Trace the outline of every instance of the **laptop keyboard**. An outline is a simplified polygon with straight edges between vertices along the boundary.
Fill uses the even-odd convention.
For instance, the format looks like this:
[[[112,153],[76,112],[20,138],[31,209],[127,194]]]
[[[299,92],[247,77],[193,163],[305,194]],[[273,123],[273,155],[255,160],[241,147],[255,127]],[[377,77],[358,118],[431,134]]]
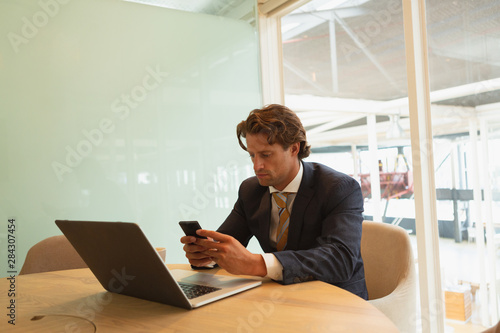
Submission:
[[[212,287],[208,286],[193,284],[186,283],[182,282],[178,282],[181,288],[189,299],[191,299],[222,289],[220,288]]]

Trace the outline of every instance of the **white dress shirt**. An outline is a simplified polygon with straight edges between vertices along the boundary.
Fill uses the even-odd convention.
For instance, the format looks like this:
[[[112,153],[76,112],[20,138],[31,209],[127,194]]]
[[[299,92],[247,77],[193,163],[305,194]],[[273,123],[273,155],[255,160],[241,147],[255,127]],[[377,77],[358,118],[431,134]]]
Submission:
[[[272,186],[269,186],[269,190],[271,194],[275,192],[285,192],[290,193],[287,198],[287,209],[291,215],[294,201],[302,180],[303,172],[302,162],[300,162],[299,171],[293,180],[281,191],[278,190]],[[267,277],[280,282],[283,278],[282,265],[272,253],[262,254],[267,270]],[[272,204],[271,213],[270,236],[270,241],[272,246],[276,246],[276,235],[279,222],[279,208],[274,199],[271,199]]]

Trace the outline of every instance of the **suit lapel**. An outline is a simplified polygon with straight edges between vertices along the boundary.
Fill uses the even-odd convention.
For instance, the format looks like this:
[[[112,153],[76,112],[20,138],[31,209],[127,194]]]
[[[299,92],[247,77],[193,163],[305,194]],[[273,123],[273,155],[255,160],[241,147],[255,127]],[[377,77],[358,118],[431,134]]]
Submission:
[[[257,218],[259,222],[259,232],[260,236],[264,241],[260,243],[265,252],[274,252],[276,249],[271,248],[270,243],[270,227],[271,213],[270,215],[271,207],[271,196],[269,190],[266,190],[264,194],[261,198],[261,201],[259,206]],[[267,248],[263,247],[267,246]]]

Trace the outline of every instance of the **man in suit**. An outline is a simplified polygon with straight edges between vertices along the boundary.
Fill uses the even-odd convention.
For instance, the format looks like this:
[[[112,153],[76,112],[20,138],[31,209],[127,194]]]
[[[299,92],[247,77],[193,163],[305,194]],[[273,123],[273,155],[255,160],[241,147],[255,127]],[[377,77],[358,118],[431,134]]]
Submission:
[[[269,277],[284,284],[288,284],[313,280],[319,280],[338,286],[366,299],[368,298],[360,249],[362,226],[363,198],[359,184],[351,177],[318,163],[302,162],[310,153],[304,128],[296,114],[284,106],[273,104],[260,109],[253,110],[248,117],[237,126],[237,134],[240,146],[250,154],[256,176],[245,180],[240,186],[238,198],[231,213],[217,231],[198,230],[198,234],[209,238],[208,240],[187,236],[180,238],[191,265],[201,267],[216,263],[230,273]],[[261,255],[249,252],[246,247],[252,236],[256,237],[265,253]]]

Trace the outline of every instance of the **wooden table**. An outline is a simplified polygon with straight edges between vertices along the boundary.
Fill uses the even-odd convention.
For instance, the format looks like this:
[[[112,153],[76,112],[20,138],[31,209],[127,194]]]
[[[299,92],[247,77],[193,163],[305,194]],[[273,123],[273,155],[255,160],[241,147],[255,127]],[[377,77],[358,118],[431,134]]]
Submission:
[[[378,310],[366,301],[344,290],[322,282],[316,281],[284,286],[272,281],[265,280],[262,286],[193,310],[187,310],[166,305],[112,293],[106,292],[87,268],[16,276],[14,288],[16,296],[11,298],[7,291],[12,288],[11,281],[5,278],[0,279],[0,307],[3,311],[0,324],[0,331],[5,332],[144,332],[287,332],[398,332],[393,323]],[[6,308],[15,300],[15,326],[8,324],[10,310]],[[167,265],[171,268],[189,269],[189,265]],[[218,270],[216,274],[228,274],[222,270]]]

